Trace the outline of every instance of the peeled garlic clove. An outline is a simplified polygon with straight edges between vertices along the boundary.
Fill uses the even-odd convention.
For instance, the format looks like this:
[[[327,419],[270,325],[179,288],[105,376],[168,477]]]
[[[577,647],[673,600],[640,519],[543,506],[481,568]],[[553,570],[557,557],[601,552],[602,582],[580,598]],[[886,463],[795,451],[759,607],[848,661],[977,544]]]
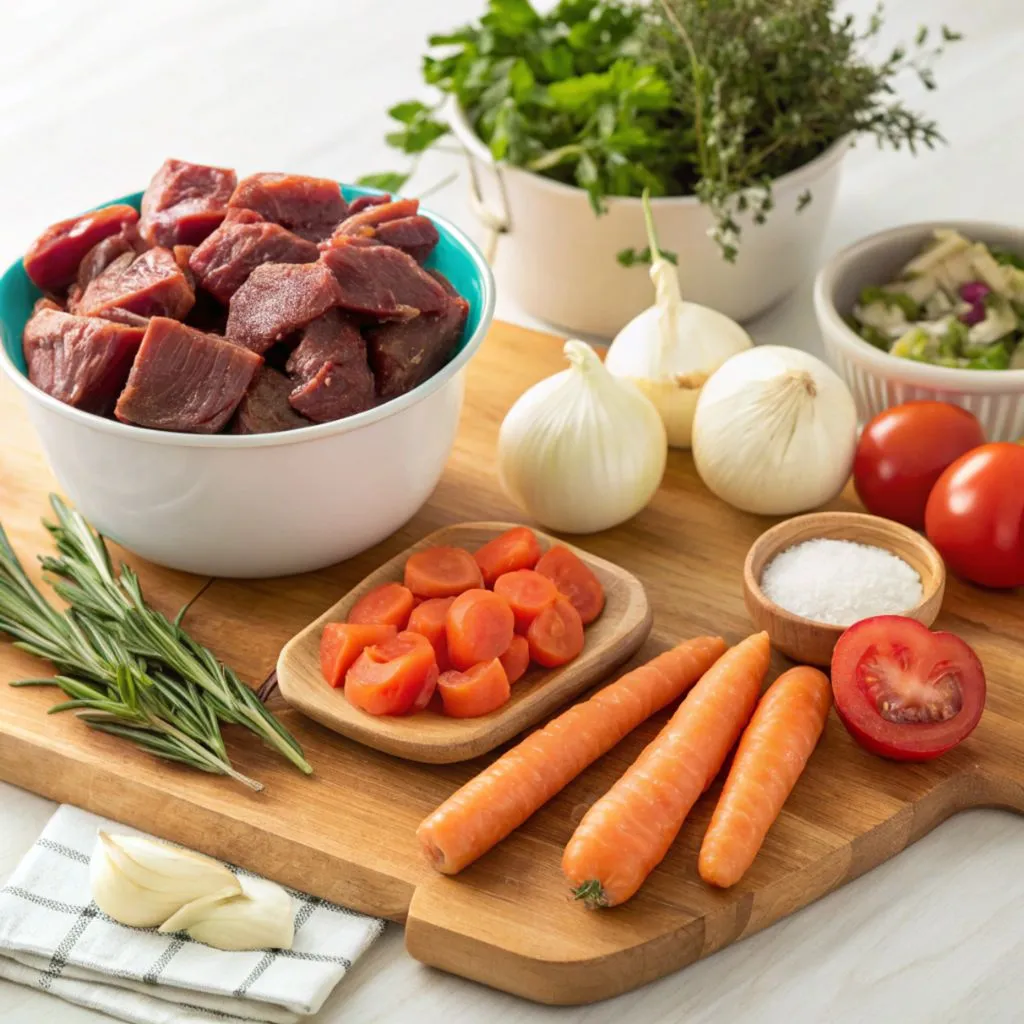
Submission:
[[[281,887],[264,879],[244,877],[241,881],[242,893],[220,897],[212,896],[201,898],[185,906],[162,924],[159,930],[165,933],[184,931],[195,940],[220,949],[236,951],[273,948],[290,949],[294,940],[294,922],[291,896]]]

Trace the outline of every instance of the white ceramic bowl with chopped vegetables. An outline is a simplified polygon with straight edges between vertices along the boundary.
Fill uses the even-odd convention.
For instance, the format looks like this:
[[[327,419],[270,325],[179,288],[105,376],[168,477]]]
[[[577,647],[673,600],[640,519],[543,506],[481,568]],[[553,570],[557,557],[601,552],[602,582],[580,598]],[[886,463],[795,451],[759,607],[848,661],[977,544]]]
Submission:
[[[947,400],[976,414],[990,440],[1024,439],[1024,342],[1018,342],[1024,322],[1024,272],[1006,261],[1010,253],[1024,261],[1024,228],[975,221],[937,221],[901,226],[872,235],[837,253],[818,274],[813,295],[827,356],[851,388],[862,422],[891,406],[919,399]],[[847,320],[863,330],[866,321],[874,344],[861,336]],[[879,346],[888,344],[907,355],[892,354]],[[1004,369],[982,369],[985,364],[1008,366]]]

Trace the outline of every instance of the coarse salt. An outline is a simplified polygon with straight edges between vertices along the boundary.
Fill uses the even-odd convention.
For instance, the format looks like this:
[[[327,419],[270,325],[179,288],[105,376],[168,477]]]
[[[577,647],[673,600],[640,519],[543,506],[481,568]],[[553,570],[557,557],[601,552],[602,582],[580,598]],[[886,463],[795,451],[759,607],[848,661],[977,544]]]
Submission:
[[[821,538],[802,542],[785,550],[772,559],[763,570],[760,582],[762,591],[771,601],[790,612],[808,619],[840,626],[848,626],[862,619],[878,615],[905,613],[921,601],[923,590],[920,575],[901,558],[882,548],[850,541]]]

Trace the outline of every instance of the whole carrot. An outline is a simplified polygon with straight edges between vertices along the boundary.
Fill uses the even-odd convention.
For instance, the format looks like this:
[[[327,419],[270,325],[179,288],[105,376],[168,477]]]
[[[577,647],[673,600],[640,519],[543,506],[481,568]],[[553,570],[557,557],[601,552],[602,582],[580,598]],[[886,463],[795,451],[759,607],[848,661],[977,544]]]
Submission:
[[[823,731],[831,702],[831,688],[828,678],[819,670],[804,666],[791,669],[779,677],[767,690],[743,735],[720,798],[701,847],[698,872],[706,882],[723,888],[736,884],[751,865],[770,828],[800,776]]]
[[[588,810],[564,851],[562,866],[576,896],[592,906],[615,906],[632,897],[669,849],[692,806],[714,778],[751,715],[771,656],[767,632],[753,635],[729,650],[706,672],[655,739],[611,789]]]
[[[680,696],[722,655],[726,644],[718,637],[701,637],[680,644],[609,684],[588,700],[574,706],[526,738],[456,792],[419,825],[416,833],[431,864],[447,875],[457,873],[503,839],[586,768],[652,714]]]

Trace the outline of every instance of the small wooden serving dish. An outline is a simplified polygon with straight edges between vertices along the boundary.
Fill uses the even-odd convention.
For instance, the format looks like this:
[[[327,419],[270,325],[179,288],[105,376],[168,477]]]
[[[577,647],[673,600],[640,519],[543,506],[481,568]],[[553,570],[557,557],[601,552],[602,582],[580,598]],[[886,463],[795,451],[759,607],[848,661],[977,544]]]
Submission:
[[[456,719],[428,710],[407,716],[372,716],[349,704],[341,689],[333,689],[322,677],[318,651],[323,628],[328,622],[345,620],[351,607],[368,591],[384,583],[402,580],[405,562],[412,553],[436,545],[461,546],[473,551],[516,524],[497,522],[460,523],[434,532],[381,566],[285,645],[276,664],[280,693],[289,704],[330,729],[373,748],[411,760],[429,763],[452,763],[476,757],[502,744],[587,689],[631,657],[647,638],[652,624],[652,612],[641,581],[620,567],[536,530],[543,550],[560,543],[575,552],[597,576],[605,590],[606,604],[599,618],[586,628],[582,654],[564,667],[551,670],[533,667],[513,685],[511,698],[501,709],[479,718]]]
[[[945,589],[945,566],[937,551],[925,538],[909,528],[893,521],[863,513],[823,512],[794,517],[770,528],[757,539],[748,551],[744,567],[744,597],[747,610],[755,626],[768,632],[773,646],[796,662],[824,666],[830,665],[833,649],[846,627],[811,620],[789,612],[768,599],[760,588],[760,580],[764,568],[778,553],[805,541],[822,538],[852,541],[885,549],[901,558],[919,573],[922,583],[922,599],[916,606],[901,613],[930,627],[939,613]]]

